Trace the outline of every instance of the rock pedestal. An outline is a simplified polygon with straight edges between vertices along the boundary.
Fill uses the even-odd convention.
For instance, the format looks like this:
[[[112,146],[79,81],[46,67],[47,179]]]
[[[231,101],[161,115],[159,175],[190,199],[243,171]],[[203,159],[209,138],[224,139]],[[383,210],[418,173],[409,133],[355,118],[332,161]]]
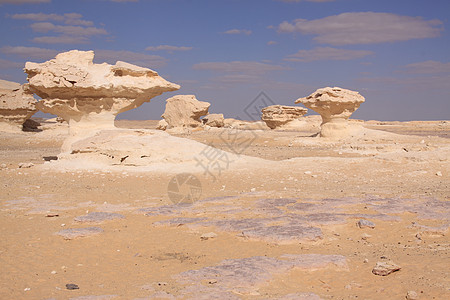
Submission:
[[[325,88],[319,89],[307,97],[297,99],[294,103],[301,103],[307,107],[315,111],[321,115],[322,120],[320,136],[334,138],[342,138],[349,135],[349,131],[348,120],[352,113],[358,109],[361,104],[366,99],[357,92],[337,87],[327,87]]]
[[[41,111],[57,115],[68,122],[71,136],[80,136],[101,129],[109,129],[114,128],[114,119],[118,114],[135,108],[155,97],[165,92],[178,90],[180,87],[163,79],[155,71],[119,61],[114,65],[93,63],[94,52],[73,50],[68,52],[58,54],[55,58],[43,63],[26,62],[25,71],[28,75],[30,90],[42,98],[36,105]]]
[[[277,105],[273,105],[264,108],[261,110],[262,114],[261,119],[266,123],[269,128],[274,129],[281,126],[286,124],[301,117],[307,113],[307,109],[300,107],[289,106]]]
[[[18,83],[2,80],[0,80],[0,130],[9,131],[18,131],[22,130],[22,127],[26,120],[30,118],[38,110],[35,106],[36,101],[26,85],[21,85]]]

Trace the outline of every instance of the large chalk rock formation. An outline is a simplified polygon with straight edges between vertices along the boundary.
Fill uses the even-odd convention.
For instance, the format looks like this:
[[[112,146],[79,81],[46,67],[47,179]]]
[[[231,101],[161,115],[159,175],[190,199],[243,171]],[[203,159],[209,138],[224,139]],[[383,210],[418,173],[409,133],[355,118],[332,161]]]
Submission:
[[[358,109],[361,104],[366,99],[357,92],[337,87],[327,87],[325,88],[319,89],[307,97],[297,99],[294,103],[301,103],[307,107],[315,111],[321,115],[322,120],[320,136],[324,137],[339,138],[344,138],[350,134],[350,129],[348,125],[348,120],[352,113]]]
[[[71,135],[77,135],[83,132],[114,128],[114,119],[118,114],[135,108],[155,97],[165,92],[178,90],[180,87],[163,79],[155,71],[119,61],[114,65],[93,63],[94,52],[73,50],[68,52],[58,54],[55,58],[43,63],[26,62],[25,68],[31,90],[43,99],[36,105],[41,111],[57,115],[68,121]]]
[[[279,105],[273,105],[264,108],[261,110],[262,114],[261,119],[266,123],[269,128],[274,129],[281,126],[286,124],[301,117],[307,113],[307,109],[300,107],[289,106]]]
[[[166,104],[165,111],[161,117],[167,122],[167,129],[176,128],[186,128],[186,129],[199,127],[203,125],[203,124],[200,118],[208,114],[208,110],[210,106],[210,103],[197,100],[194,95],[177,95],[166,100]]]
[[[17,131],[22,130],[22,126],[26,120],[30,118],[37,110],[35,106],[36,101],[33,97],[33,94],[28,90],[27,85],[21,85],[18,83],[2,80],[0,80],[0,130],[9,131]]]

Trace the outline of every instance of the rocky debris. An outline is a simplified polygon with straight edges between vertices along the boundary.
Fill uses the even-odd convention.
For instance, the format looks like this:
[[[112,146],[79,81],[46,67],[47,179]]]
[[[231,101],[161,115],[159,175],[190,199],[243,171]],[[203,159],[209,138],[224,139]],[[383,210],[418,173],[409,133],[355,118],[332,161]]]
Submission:
[[[33,96],[33,94],[29,89],[27,85],[21,85],[18,83],[2,80],[0,80],[0,130],[5,131],[19,131],[23,129],[23,125],[33,114],[37,112],[36,101]]]
[[[375,227],[375,223],[372,222],[368,220],[362,219],[357,222],[357,226],[360,228],[370,228],[374,229]]]
[[[65,239],[67,240],[71,240],[80,237],[86,237],[91,236],[102,233],[103,231],[104,230],[98,227],[88,227],[86,228],[77,228],[65,229],[58,232],[56,234],[61,236]]]
[[[418,300],[419,298],[418,294],[417,293],[417,292],[410,290],[412,291],[408,291],[406,295],[406,299],[411,300]]]
[[[373,274],[381,276],[386,276],[401,269],[402,268],[394,263],[395,262],[389,261],[384,261],[380,262],[377,262],[375,266],[372,271]]]
[[[27,119],[23,124],[22,128],[24,132],[25,131],[38,131],[40,126],[41,126],[41,123],[35,120],[31,119]]]
[[[269,128],[274,129],[281,126],[286,124],[301,117],[307,113],[307,109],[300,107],[289,106],[279,105],[273,105],[264,108],[261,110],[262,114],[261,118],[266,124]]]
[[[237,259],[227,259],[215,266],[206,267],[196,270],[192,270],[181,273],[175,276],[175,279],[182,284],[192,284],[202,286],[200,282],[206,282],[214,280],[214,288],[225,288],[239,294],[255,295],[259,288],[268,282],[276,275],[285,274],[293,269],[299,269],[307,271],[314,271],[331,267],[341,270],[348,270],[347,262],[345,256],[335,255],[309,254],[305,254],[293,255],[284,255],[279,258],[257,256]]]
[[[288,224],[286,225],[279,225],[259,227],[254,228],[247,230],[242,230],[242,236],[246,238],[263,240],[279,244],[291,244],[296,242],[315,241],[322,239],[323,235],[321,229],[315,227],[298,225],[294,224]]]
[[[178,128],[196,128],[202,126],[203,124],[200,118],[207,115],[210,103],[197,100],[194,95],[177,95],[166,100],[166,105],[165,110],[162,117],[167,123],[167,129]]]
[[[155,71],[119,61],[114,65],[93,63],[94,51],[83,51],[73,50],[68,52],[60,53],[52,60],[42,63],[27,62],[24,69],[28,76],[30,90],[42,98],[36,105],[41,111],[57,115],[68,122],[71,135],[82,135],[100,129],[114,129],[114,119],[118,114],[140,106],[151,99],[165,92],[178,90],[180,87],[163,79]]]
[[[224,122],[224,115],[222,114],[208,114],[202,119],[204,124],[211,127],[215,127],[219,128],[224,127],[225,123]]]
[[[325,88],[319,89],[307,97],[297,99],[294,103],[301,103],[307,107],[315,111],[321,115],[322,120],[320,136],[334,138],[344,138],[350,135],[350,129],[348,124],[348,120],[352,113],[358,109],[361,104],[366,99],[357,92],[337,87],[327,87]]]
[[[450,224],[445,224],[441,226],[437,227],[422,225],[415,222],[413,222],[411,227],[416,228],[420,230],[417,234],[420,236],[425,235],[432,237],[434,237],[445,236],[448,231]]]
[[[102,212],[91,212],[87,214],[82,216],[75,217],[74,221],[82,223],[100,223],[108,220],[123,219],[125,218],[125,216],[121,214],[116,213]]]
[[[166,120],[163,119],[159,121],[156,128],[158,130],[163,130],[163,131],[167,129],[168,125],[169,125]]]

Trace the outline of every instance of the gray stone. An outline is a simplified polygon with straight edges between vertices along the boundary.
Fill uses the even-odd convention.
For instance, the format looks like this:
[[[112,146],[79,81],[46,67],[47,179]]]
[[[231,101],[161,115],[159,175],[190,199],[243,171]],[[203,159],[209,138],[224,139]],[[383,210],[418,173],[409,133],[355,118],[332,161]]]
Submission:
[[[375,224],[372,222],[368,220],[362,219],[357,222],[357,226],[360,228],[373,228],[371,229],[375,228]]]
[[[121,219],[125,218],[125,216],[117,213],[99,212],[92,212],[85,215],[76,217],[73,219],[77,222],[84,223],[100,223],[104,221],[110,220]]]
[[[401,269],[402,268],[394,263],[395,262],[390,261],[387,261],[383,262],[377,262],[375,266],[372,271],[373,274],[381,276],[386,276]]]
[[[58,232],[56,234],[61,236],[65,239],[67,240],[71,240],[80,237],[85,237],[94,235],[99,234],[103,232],[103,229],[102,229],[98,227],[88,227],[86,228],[77,228],[65,229]]]

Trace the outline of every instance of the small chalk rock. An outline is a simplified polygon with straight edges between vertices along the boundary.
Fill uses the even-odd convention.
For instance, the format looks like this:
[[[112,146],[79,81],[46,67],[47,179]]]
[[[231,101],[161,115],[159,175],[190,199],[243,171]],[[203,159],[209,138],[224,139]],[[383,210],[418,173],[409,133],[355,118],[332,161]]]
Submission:
[[[361,228],[367,228],[365,227],[371,228],[375,228],[375,224],[373,222],[366,220],[362,219],[357,222],[357,226]]]
[[[373,274],[381,276],[386,276],[401,269],[402,268],[391,261],[387,261],[385,262],[377,262],[375,266],[372,271]]]
[[[7,165],[3,163],[1,164],[0,165],[0,169],[6,169],[7,167]]]
[[[442,177],[440,176],[442,176],[442,172],[438,171],[437,173],[436,171],[436,176]]]
[[[200,238],[201,240],[205,240],[212,239],[218,236],[217,235],[217,234],[213,232],[209,232],[209,233],[202,234]]]
[[[415,300],[419,299],[419,298],[418,294],[414,291],[408,291],[406,295],[406,299],[411,300]]]
[[[70,284],[66,284],[66,289],[70,290],[74,290],[79,289],[79,286],[75,284],[71,283]]]

